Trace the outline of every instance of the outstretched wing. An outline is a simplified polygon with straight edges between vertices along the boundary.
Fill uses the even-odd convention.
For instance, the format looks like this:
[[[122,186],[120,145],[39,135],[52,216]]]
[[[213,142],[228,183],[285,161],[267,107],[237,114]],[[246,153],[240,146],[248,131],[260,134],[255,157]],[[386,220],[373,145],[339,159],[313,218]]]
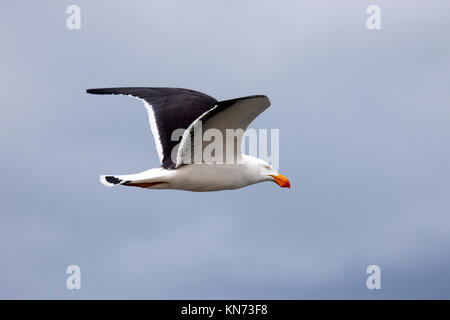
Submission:
[[[88,89],[86,93],[97,94],[128,95],[143,100],[148,112],[149,120],[159,157],[163,168],[169,169],[173,169],[176,165],[171,158],[172,149],[177,145],[177,141],[171,141],[172,132],[177,129],[186,129],[200,116],[215,106],[217,102],[216,99],[200,92],[187,89],[156,87],[151,88],[147,87],[123,87],[121,88],[112,88]]]
[[[176,168],[184,164],[196,162],[195,154],[199,152],[203,152],[205,147],[211,143],[203,140],[203,133],[209,129],[216,129],[220,130],[223,140],[222,154],[214,157],[223,163],[236,163],[241,157],[241,144],[243,133],[251,122],[260,114],[270,106],[270,101],[267,96],[261,95],[257,95],[218,102],[213,108],[205,112],[192,123],[185,132],[182,139],[178,150],[176,162]],[[226,159],[226,145],[230,145],[234,147],[233,154],[233,159]],[[233,129],[235,132],[241,129],[236,136],[227,136],[227,129]],[[196,136],[195,132],[202,132],[201,137]],[[228,142],[227,139],[234,139]]]

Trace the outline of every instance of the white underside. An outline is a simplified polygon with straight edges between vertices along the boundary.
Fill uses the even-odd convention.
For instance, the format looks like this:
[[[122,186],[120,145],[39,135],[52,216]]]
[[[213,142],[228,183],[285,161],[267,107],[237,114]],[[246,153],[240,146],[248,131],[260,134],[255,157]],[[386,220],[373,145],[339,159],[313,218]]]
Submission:
[[[129,175],[120,175],[116,177],[122,180],[129,181],[140,184],[145,183],[158,183],[147,188],[150,189],[172,189],[202,192],[209,191],[215,191],[240,188],[263,181],[271,181],[270,176],[261,174],[260,166],[258,165],[262,160],[248,156],[242,156],[247,160],[240,164],[195,164],[185,165],[173,170],[168,170],[161,168],[151,169],[137,174]]]

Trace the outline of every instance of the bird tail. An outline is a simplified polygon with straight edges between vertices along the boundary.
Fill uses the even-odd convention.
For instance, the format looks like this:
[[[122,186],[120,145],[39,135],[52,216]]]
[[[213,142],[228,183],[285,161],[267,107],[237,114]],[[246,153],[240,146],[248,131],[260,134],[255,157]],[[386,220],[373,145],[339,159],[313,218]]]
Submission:
[[[164,180],[164,172],[165,170],[161,168],[151,169],[140,173],[127,175],[101,175],[99,180],[104,186],[111,187],[119,185],[132,186],[136,187],[149,188],[155,186],[159,186],[156,188],[162,188],[168,182]]]
[[[117,185],[121,185],[127,182],[127,180],[124,180],[121,175],[116,176],[112,175],[101,175],[99,181],[104,185],[108,187],[116,186]]]

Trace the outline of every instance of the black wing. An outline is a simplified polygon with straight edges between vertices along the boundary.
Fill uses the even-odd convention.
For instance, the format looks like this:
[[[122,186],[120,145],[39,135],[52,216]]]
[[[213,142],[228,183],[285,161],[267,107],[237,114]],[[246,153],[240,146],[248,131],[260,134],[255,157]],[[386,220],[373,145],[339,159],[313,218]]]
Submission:
[[[144,100],[149,116],[149,120],[160,160],[163,168],[170,169],[174,169],[176,164],[172,162],[171,155],[173,148],[177,145],[178,141],[171,141],[172,132],[177,129],[187,129],[191,123],[204,113],[214,107],[217,102],[215,98],[199,92],[187,89],[156,87],[151,88],[147,87],[123,87],[121,88],[112,88],[88,89],[86,93],[97,94],[111,94],[126,95],[138,98]]]

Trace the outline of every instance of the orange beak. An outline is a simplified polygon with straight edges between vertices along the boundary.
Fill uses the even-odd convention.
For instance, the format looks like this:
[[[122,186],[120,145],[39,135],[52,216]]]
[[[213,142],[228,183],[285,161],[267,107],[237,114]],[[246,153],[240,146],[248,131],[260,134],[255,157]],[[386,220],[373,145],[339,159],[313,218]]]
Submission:
[[[274,178],[274,182],[278,184],[279,186],[285,188],[283,187],[291,188],[289,180],[284,176],[278,173],[278,175],[270,175]]]

